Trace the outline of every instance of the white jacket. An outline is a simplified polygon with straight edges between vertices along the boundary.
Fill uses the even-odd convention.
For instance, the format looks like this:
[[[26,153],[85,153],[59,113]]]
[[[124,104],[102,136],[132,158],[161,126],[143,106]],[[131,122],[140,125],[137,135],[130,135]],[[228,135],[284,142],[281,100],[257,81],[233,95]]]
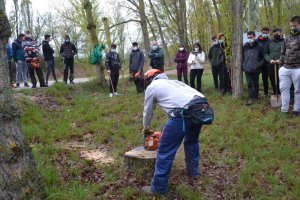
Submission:
[[[143,124],[144,128],[150,125],[153,113],[154,108],[156,103],[164,110],[166,114],[170,114],[175,108],[183,108],[196,96],[204,97],[204,95],[182,82],[175,80],[169,80],[165,74],[161,74],[156,76],[152,82],[147,88],[145,94],[144,110],[143,117]]]
[[[199,53],[196,55],[192,53],[190,53],[188,60],[188,64],[191,64],[191,69],[203,69],[204,67],[204,65],[203,65],[205,61],[205,54],[203,50],[201,53]],[[194,64],[193,62],[194,60]]]

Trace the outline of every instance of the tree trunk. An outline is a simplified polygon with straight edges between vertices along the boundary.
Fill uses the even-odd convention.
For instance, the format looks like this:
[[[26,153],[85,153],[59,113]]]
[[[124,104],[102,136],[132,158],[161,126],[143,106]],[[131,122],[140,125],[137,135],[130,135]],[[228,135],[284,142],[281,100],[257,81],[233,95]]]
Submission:
[[[18,36],[20,32],[19,29],[19,11],[18,0],[14,0],[15,15],[15,20],[16,34]]]
[[[145,65],[147,66],[149,62],[148,55],[150,52],[150,41],[148,32],[147,23],[146,17],[145,10],[144,0],[138,0],[139,4],[138,6],[138,10],[141,21],[141,23],[140,21],[143,36],[144,42],[144,46],[146,53],[145,61]]]
[[[102,21],[104,25],[105,34],[106,38],[106,43],[108,47],[109,49],[111,45],[111,36],[109,28],[109,23],[107,18],[105,16],[104,18],[103,16]]]
[[[92,11],[92,6],[90,2],[90,0],[84,0],[83,3],[84,11],[85,9],[88,24],[87,25],[87,30],[89,31],[90,37],[92,44],[92,46],[99,44],[99,43],[96,31],[96,26],[94,23]],[[96,66],[97,82],[103,87],[107,86],[105,78],[104,70],[105,68],[102,64],[102,62],[98,64],[96,64]]]
[[[166,44],[164,36],[161,25],[155,10],[153,4],[151,0],[148,0],[150,5],[151,10],[153,14],[155,20],[159,31],[160,38],[162,41],[162,43],[164,50],[167,63],[167,65],[171,64],[171,61],[169,52],[167,44]]]
[[[176,5],[177,21],[178,32],[179,38],[179,42],[185,45],[185,47],[188,47],[187,30],[186,13],[186,1],[184,0],[178,0],[178,5]]]
[[[1,58],[0,67],[0,142],[0,199],[11,199],[15,200],[22,199],[44,199],[44,194],[41,180],[36,169],[31,149],[25,139],[21,131],[21,125],[19,120],[20,114],[15,102],[10,85],[8,68],[7,64],[6,43],[10,35],[10,29],[5,12],[4,0],[0,0],[0,60]]]
[[[148,17],[146,17],[147,22],[149,26],[150,30],[152,34],[153,39],[156,41],[157,41],[157,37],[154,29],[150,22],[150,21]]]
[[[233,27],[231,37],[231,49],[232,55],[231,59],[232,73],[231,82],[232,80],[232,94],[234,98],[241,98],[243,93],[242,69],[242,49],[243,27],[243,0],[232,0],[232,19]]]
[[[211,14],[209,2],[206,0],[204,3],[205,14],[208,22],[208,28],[209,38],[211,39],[214,33],[215,33],[214,31],[212,18],[212,14]]]
[[[223,31],[222,26],[222,22],[220,13],[218,7],[216,0],[212,0],[214,7],[218,22],[218,31],[219,33]]]

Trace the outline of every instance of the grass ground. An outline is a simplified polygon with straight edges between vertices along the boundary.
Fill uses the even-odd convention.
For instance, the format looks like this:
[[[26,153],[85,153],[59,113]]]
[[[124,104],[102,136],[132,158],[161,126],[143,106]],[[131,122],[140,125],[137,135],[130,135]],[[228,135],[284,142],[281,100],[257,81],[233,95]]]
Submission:
[[[84,84],[69,86],[59,83],[45,90],[29,90],[19,91],[17,101],[22,113],[21,121],[24,134],[32,146],[33,151],[38,170],[44,178],[44,185],[48,200],[114,199],[153,199],[140,193],[141,186],[150,183],[150,179],[146,179],[140,172],[129,173],[124,170],[123,159],[123,154],[134,147],[141,145],[141,135],[139,130],[142,126],[143,95],[137,95],[133,85],[129,84],[125,95],[110,99],[107,90],[100,89],[93,81]],[[158,197],[155,199],[180,199],[184,200],[215,199],[300,199],[300,119],[283,116],[278,109],[271,109],[268,104],[269,98],[263,98],[251,107],[245,106],[246,99],[237,100],[233,99],[229,95],[221,96],[214,90],[210,74],[204,74],[203,83],[203,92],[208,98],[215,113],[215,120],[213,124],[202,128],[200,140],[201,147],[200,178],[192,181],[187,178],[184,171],[184,158],[182,148],[178,153],[171,174],[169,183],[170,191],[167,197]],[[81,158],[79,153],[82,149],[86,150],[97,149],[104,150],[116,160],[110,165],[98,164]],[[152,126],[155,130],[159,130],[167,118],[160,109],[156,109]],[[121,91],[123,83],[119,84]]]

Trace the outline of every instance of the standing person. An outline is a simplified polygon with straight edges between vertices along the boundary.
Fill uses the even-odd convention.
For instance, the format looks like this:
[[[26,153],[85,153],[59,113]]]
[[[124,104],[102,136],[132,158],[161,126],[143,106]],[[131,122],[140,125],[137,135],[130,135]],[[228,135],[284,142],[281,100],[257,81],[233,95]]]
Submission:
[[[261,68],[262,79],[263,83],[264,91],[264,95],[267,96],[268,94],[268,71],[270,63],[265,60]],[[263,33],[257,38],[257,42],[263,47],[264,52],[265,52],[268,45],[270,41],[269,36],[269,28],[267,27],[263,27],[261,31]]]
[[[281,30],[280,28],[276,28],[274,29],[273,30],[273,38],[270,42],[266,47],[265,55],[265,59],[269,64],[268,72],[270,81],[272,86],[273,94],[276,94],[276,90],[277,90],[277,93],[280,94],[279,85],[278,83],[276,89],[275,81],[275,64],[277,64],[276,61],[279,60],[281,53],[281,48],[283,44],[284,40],[282,37]],[[277,80],[279,80],[279,77],[277,72]],[[279,70],[279,66],[276,67],[278,67],[277,70]]]
[[[121,68],[121,61],[116,49],[117,48],[116,44],[112,44],[111,46],[111,50],[109,52],[106,56],[106,60],[105,64],[107,71],[110,76],[110,92],[109,97],[113,97],[113,95],[117,96],[119,95],[117,92],[117,87],[119,76],[119,71]]]
[[[16,72],[15,65],[12,64],[13,53],[12,48],[9,42],[8,42],[6,46],[7,53],[8,63],[9,74],[10,76],[11,87],[16,88],[16,85],[15,87],[14,83],[16,79],[16,75],[15,70]]]
[[[264,58],[264,52],[263,47],[258,44],[257,40],[255,40],[255,32],[251,31],[247,32],[248,41],[243,47],[243,59],[242,57],[243,63],[243,71],[245,72],[248,88],[248,100],[247,105],[252,105],[254,101],[258,99],[259,89],[259,75],[261,71],[261,69],[265,61]]]
[[[132,51],[130,55],[129,62],[129,73],[132,74],[132,77],[134,81],[136,87],[137,93],[143,93],[144,91],[143,71],[144,63],[144,54],[141,50],[140,52],[139,46],[137,42],[133,42],[132,45],[133,46]]]
[[[184,139],[185,160],[187,173],[190,178],[196,178],[199,174],[199,162],[200,158],[199,145],[199,137],[202,124],[193,122],[191,119],[186,117],[188,111],[183,114],[182,110],[188,105],[189,108],[193,106],[191,102],[203,99],[204,95],[187,85],[177,80],[169,80],[167,76],[156,69],[151,69],[146,72],[145,77],[145,81],[146,85],[149,85],[146,90],[145,97],[145,102],[143,116],[143,125],[144,129],[143,133],[147,135],[152,118],[155,105],[157,104],[170,116],[164,127],[158,148],[154,175],[152,179],[151,186],[146,186],[142,187],[142,192],[152,195],[153,194],[166,194],[168,191],[168,178],[176,153],[182,142]]]
[[[181,45],[180,43],[179,50],[176,55],[175,61],[177,64],[177,76],[179,81],[182,81],[182,76],[183,74],[185,84],[188,84],[188,80],[187,76],[188,72],[187,59],[188,61],[189,54],[182,43]]]
[[[28,29],[25,33],[25,39],[22,44],[23,47],[25,52],[26,61],[28,68],[29,73],[32,85],[32,88],[36,88],[37,81],[34,73],[35,71],[39,79],[40,87],[47,87],[47,85],[45,83],[43,74],[42,70],[40,66],[39,59],[39,49],[36,41],[32,39],[31,31],[29,30]]]
[[[45,62],[46,62],[47,71],[46,76],[46,85],[48,85],[48,81],[50,73],[52,73],[53,79],[57,82],[56,74],[55,72],[55,68],[54,55],[53,57],[54,51],[52,47],[51,47],[49,43],[51,39],[49,38],[52,37],[48,34],[45,34],[44,39],[44,41],[42,43],[42,48]]]
[[[275,62],[280,63],[282,66],[279,71],[280,87],[282,102],[281,112],[288,114],[289,107],[290,95],[290,90],[292,83],[294,86],[294,95],[293,116],[296,117],[299,115],[300,107],[300,16],[294,16],[290,21],[290,26],[291,30],[289,34],[283,44],[280,59]]]
[[[220,93],[225,94],[227,91],[227,78],[226,80],[227,74],[227,69],[226,67],[225,60],[224,45],[223,34],[220,34],[220,37],[216,36],[213,36],[212,40],[214,45],[210,48],[208,56],[209,59],[211,64],[212,71],[214,82],[215,89],[219,91]]]
[[[74,44],[70,42],[70,38],[69,35],[65,35],[64,39],[65,39],[64,43],[61,45],[60,49],[60,53],[64,60],[64,77],[63,79],[66,84],[67,84],[68,77],[69,75],[69,80],[71,84],[74,84],[74,55],[77,54],[77,49]],[[70,76],[69,73],[69,68],[70,70]]]
[[[24,87],[29,87],[27,80],[27,76],[28,68],[26,64],[25,52],[22,46],[22,42],[24,41],[25,37],[25,35],[21,33],[21,34],[18,35],[18,39],[15,40],[12,44],[13,58],[15,62],[16,66],[16,87],[20,87],[20,84],[23,79],[24,82]]]
[[[158,42],[157,41],[153,41],[152,44],[152,49],[149,55],[150,60],[151,58],[150,65],[152,68],[153,69],[157,69],[161,71],[162,72],[164,72],[164,53],[163,49],[158,46]]]
[[[190,79],[191,86],[192,88],[196,88],[200,93],[201,91],[201,82],[202,76],[204,69],[204,65],[203,65],[205,61],[205,54],[201,47],[200,43],[196,42],[193,46],[193,50],[190,54],[188,60],[188,64],[191,64]],[[195,80],[197,77],[197,87],[195,87]]]

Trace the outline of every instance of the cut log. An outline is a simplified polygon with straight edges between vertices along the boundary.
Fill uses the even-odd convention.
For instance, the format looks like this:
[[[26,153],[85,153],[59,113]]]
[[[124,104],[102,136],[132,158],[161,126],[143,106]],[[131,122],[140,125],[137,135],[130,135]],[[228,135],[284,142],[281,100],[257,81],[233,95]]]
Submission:
[[[153,176],[155,164],[156,159],[157,151],[148,151],[144,150],[143,145],[142,147],[138,147],[132,150],[125,153],[124,155],[124,159],[126,170],[131,171],[135,173],[142,173],[144,176],[151,177]]]

